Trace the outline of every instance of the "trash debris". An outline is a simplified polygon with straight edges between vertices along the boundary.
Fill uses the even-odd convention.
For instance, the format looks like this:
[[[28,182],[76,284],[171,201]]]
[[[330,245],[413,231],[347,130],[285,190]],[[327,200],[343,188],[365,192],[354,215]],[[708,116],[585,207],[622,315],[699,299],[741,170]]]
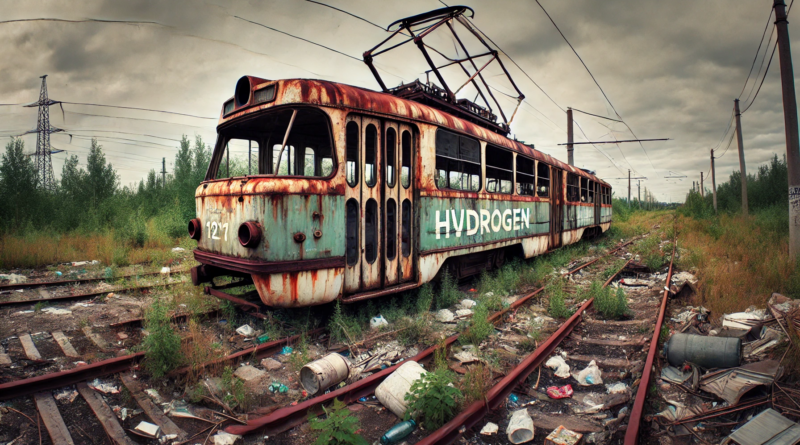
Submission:
[[[236,329],[237,333],[245,337],[251,337],[255,335],[255,331],[251,326],[247,325],[243,325]]]
[[[511,403],[517,403],[519,399],[519,397],[515,394],[511,393],[508,398]]]
[[[76,262],[71,262],[71,266],[74,267],[79,267],[84,265],[89,264],[89,261],[80,261]]]
[[[236,370],[233,375],[246,382],[258,380],[266,376],[267,372],[254,367],[250,365],[247,365],[239,367]]]
[[[565,362],[564,358],[559,355],[554,355],[549,358],[545,364],[546,367],[553,369],[555,369],[555,376],[562,378],[566,378],[570,377],[570,369],[569,365]]]
[[[460,318],[466,317],[472,315],[473,311],[470,309],[457,309],[455,313],[455,317]]]
[[[675,367],[670,366],[666,366],[662,368],[661,375],[662,380],[678,384],[682,384],[692,377],[694,371],[687,371],[685,372]]]
[[[669,422],[672,422],[701,414],[706,411],[706,408],[700,404],[688,407],[676,401],[666,400],[669,404],[666,409],[658,413],[653,417],[659,417],[664,419]]]
[[[473,307],[477,304],[474,300],[468,299],[463,299],[465,300],[461,300],[460,304],[462,308],[467,309],[469,309]]]
[[[766,311],[762,309],[746,312],[741,312],[729,314],[724,314],[722,326],[735,329],[744,329],[748,330],[756,324],[762,321],[766,316]]]
[[[284,346],[281,350],[280,354],[283,355],[288,355],[292,353],[293,352],[293,348],[288,346]]]
[[[738,404],[741,397],[759,386],[769,386],[782,375],[783,369],[777,360],[768,360],[760,362],[756,362],[736,368],[721,370],[704,375],[700,380],[700,389],[714,394],[732,405]]]
[[[400,366],[375,389],[375,395],[379,402],[400,418],[404,417],[407,407],[407,402],[404,397],[410,390],[413,383],[424,375],[427,371],[415,361],[407,360]]]
[[[616,382],[618,383],[610,384],[606,385],[608,395],[609,394],[623,394],[628,392],[628,385],[622,382]]]
[[[481,429],[480,434],[483,435],[491,435],[496,434],[499,428],[497,424],[490,422],[489,422]]]
[[[303,366],[300,372],[300,383],[310,394],[314,395],[347,379],[350,374],[350,362],[344,357],[337,353],[331,353],[317,360]]]
[[[60,277],[64,274],[60,271],[56,271],[55,273],[56,277]]]
[[[506,431],[510,442],[514,444],[526,443],[534,439],[534,426],[533,421],[526,409],[521,409],[513,412]]]
[[[277,393],[284,393],[288,392],[288,387],[285,385],[281,383],[277,382],[272,382],[268,388],[270,392]]]
[[[734,443],[742,445],[761,445],[766,443],[797,444],[800,440],[800,425],[784,417],[775,410],[768,408],[757,415],[721,442],[721,445],[726,445],[730,443]]]
[[[548,435],[545,439],[544,444],[547,445],[551,444],[556,445],[574,445],[578,443],[583,436],[582,434],[569,430],[562,425],[557,428]]]
[[[266,358],[261,361],[261,365],[265,368],[270,371],[273,371],[279,369],[283,366],[280,362],[274,359],[270,358]]]
[[[144,392],[150,397],[157,403],[159,404],[163,403],[163,400],[157,390],[150,388],[144,390]]]
[[[388,321],[381,315],[380,314],[375,317],[373,317],[370,321],[370,328],[373,329],[379,329],[380,327],[388,325]]]
[[[257,344],[262,344],[268,341],[269,339],[269,335],[267,334],[263,334],[259,336],[255,340]]]
[[[110,384],[101,382],[99,379],[95,379],[87,385],[91,388],[106,394],[117,394],[120,392],[118,387]]]
[[[586,368],[576,373],[572,374],[574,378],[578,381],[580,385],[587,386],[599,384],[603,383],[600,370],[596,364],[596,363],[593,359]]]
[[[411,434],[416,427],[416,422],[412,419],[397,424],[391,427],[385,434],[381,436],[380,441],[381,445],[392,445],[400,443],[403,439]]]
[[[760,333],[760,339],[749,343],[744,346],[744,356],[750,358],[748,357],[756,356],[777,345],[783,337],[782,331],[765,326],[763,326]]]
[[[23,283],[27,281],[27,277],[26,277],[22,275],[14,274],[0,274],[0,281],[9,281],[10,284],[16,284]]]
[[[78,395],[78,392],[75,390],[71,390],[67,389],[55,394],[54,398],[59,401],[67,400],[70,403],[72,403]]]
[[[442,309],[437,312],[435,316],[435,319],[440,322],[444,323],[448,322],[452,322],[454,320],[454,316],[453,312],[447,309]]]
[[[159,439],[159,443],[164,444],[168,443],[167,442],[177,438],[178,436],[178,434],[170,434],[162,436]]]
[[[670,365],[680,367],[686,362],[693,363],[704,368],[729,368],[738,366],[741,362],[741,338],[715,337],[675,333],[664,346],[664,351]]]
[[[135,428],[135,430],[150,436],[157,438],[160,430],[159,426],[148,422],[142,421]]]
[[[168,267],[162,267],[160,271],[161,274],[164,274],[169,275],[171,271],[172,270]]]
[[[41,313],[46,313],[50,315],[71,315],[72,311],[64,309],[61,309],[53,307],[48,307],[41,309]]]
[[[174,252],[184,252],[185,250],[184,248],[180,247],[175,247],[171,249],[173,253]]]
[[[454,358],[456,358],[460,362],[459,364],[461,365],[474,362],[479,361],[479,358],[472,353],[471,351],[467,350],[463,350],[458,353],[454,354]]]
[[[242,438],[242,436],[227,433],[223,431],[219,431],[216,435],[212,436],[212,438],[214,445],[233,445],[237,440]]]
[[[555,399],[559,399],[568,398],[573,395],[573,390],[570,384],[560,387],[555,387],[557,386],[548,387],[546,391],[549,397]]]
[[[650,280],[638,279],[629,278],[625,279],[621,279],[619,282],[621,285],[631,287],[647,287],[651,286],[655,283]]]

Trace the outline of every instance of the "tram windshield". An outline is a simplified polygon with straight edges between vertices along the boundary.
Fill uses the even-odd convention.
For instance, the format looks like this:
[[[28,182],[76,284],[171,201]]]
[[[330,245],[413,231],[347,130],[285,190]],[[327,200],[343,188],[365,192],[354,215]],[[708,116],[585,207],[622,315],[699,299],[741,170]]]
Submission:
[[[310,107],[277,111],[259,115],[233,124],[220,131],[211,164],[206,179],[217,179],[253,175],[272,175],[276,172],[275,176],[329,177],[333,172],[336,164],[331,141],[329,119],[324,112]]]

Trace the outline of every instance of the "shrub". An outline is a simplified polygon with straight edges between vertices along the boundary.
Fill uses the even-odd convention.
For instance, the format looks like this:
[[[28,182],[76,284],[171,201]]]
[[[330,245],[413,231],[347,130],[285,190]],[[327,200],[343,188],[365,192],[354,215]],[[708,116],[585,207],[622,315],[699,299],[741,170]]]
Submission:
[[[476,347],[490,335],[494,330],[494,326],[488,321],[489,311],[488,307],[484,303],[479,303],[474,308],[473,314],[467,331],[462,336],[466,342],[466,343],[475,345]]]
[[[355,316],[349,316],[343,312],[342,308],[338,300],[334,308],[334,312],[329,322],[329,331],[334,341],[339,342],[353,341],[362,334],[362,328],[358,320]]]
[[[421,317],[418,318],[404,317],[397,321],[395,327],[399,330],[398,334],[398,338],[401,343],[406,346],[411,346],[424,342],[423,340],[431,334],[431,330],[425,319]]]
[[[549,297],[549,301],[548,312],[550,316],[557,319],[562,318],[569,318],[573,312],[566,307],[565,296],[563,290],[563,284],[560,282],[552,283],[546,287],[545,292]]]
[[[150,333],[142,342],[145,352],[144,368],[156,379],[163,377],[168,372],[175,368],[183,362],[183,356],[181,350],[181,339],[172,327],[171,320],[167,312],[167,307],[157,298],[146,313],[145,320],[145,329]]]
[[[417,313],[424,313],[430,311],[433,301],[434,297],[433,286],[429,283],[424,283],[419,289],[417,293],[416,302],[416,309]]]
[[[368,445],[369,442],[356,433],[360,428],[360,423],[357,417],[351,415],[345,403],[335,398],[332,406],[328,408],[323,407],[325,418],[321,419],[312,415],[309,416],[309,427],[318,434],[314,445]]]
[[[424,428],[430,431],[437,429],[453,418],[457,412],[459,401],[463,396],[460,390],[450,385],[453,381],[450,372],[442,369],[427,373],[412,384],[410,391],[405,397],[408,402],[408,408],[406,412],[406,420],[412,417]]]
[[[629,310],[627,304],[627,298],[623,289],[619,288],[615,291],[608,287],[604,288],[597,282],[592,283],[594,298],[594,308],[605,317],[609,319],[619,319],[629,315]]]
[[[466,406],[475,401],[483,400],[488,391],[492,385],[492,372],[490,368],[479,361],[477,365],[471,366],[459,383],[457,384],[464,396],[463,405]]]
[[[234,371],[232,367],[229,366],[225,367],[221,376],[221,389],[225,392],[222,401],[231,407],[238,407],[245,408],[247,404],[248,396],[244,386],[244,382],[238,378],[234,376]]]
[[[439,294],[436,300],[436,304],[437,308],[446,308],[451,306],[458,302],[462,298],[462,294],[458,289],[456,280],[452,276],[446,268],[443,272],[440,285]]]

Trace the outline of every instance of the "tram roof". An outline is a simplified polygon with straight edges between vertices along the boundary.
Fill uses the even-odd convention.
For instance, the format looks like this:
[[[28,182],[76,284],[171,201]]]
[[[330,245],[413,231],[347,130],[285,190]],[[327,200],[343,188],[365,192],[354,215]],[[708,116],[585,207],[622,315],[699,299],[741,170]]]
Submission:
[[[246,104],[225,115],[223,106],[219,122],[220,126],[230,121],[242,116],[281,105],[304,104],[316,106],[340,108],[428,123],[480,139],[492,144],[547,163],[580,176],[585,177],[610,187],[608,183],[594,175],[570,165],[520,142],[511,139],[486,128],[430,106],[384,93],[350,85],[323,80],[311,79],[293,79],[269,80],[248,76],[253,91],[276,85],[274,96],[274,100],[262,104],[250,105]],[[250,93],[251,101],[254,94]]]

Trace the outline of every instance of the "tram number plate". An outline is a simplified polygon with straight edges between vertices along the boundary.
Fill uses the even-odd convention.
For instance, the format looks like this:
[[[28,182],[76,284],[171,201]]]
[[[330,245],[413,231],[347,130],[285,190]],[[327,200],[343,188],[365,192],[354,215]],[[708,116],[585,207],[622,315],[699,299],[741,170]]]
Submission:
[[[221,239],[227,240],[228,227],[228,223],[220,224],[216,222],[206,222],[208,238],[216,240]],[[222,231],[222,238],[219,236]]]

